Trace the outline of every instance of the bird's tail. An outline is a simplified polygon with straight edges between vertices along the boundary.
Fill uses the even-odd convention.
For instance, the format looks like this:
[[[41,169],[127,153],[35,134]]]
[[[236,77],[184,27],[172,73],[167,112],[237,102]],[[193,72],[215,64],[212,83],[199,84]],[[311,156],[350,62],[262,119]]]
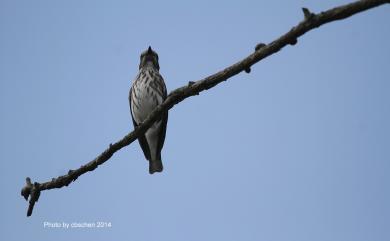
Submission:
[[[163,170],[163,165],[161,159],[162,158],[155,160],[149,160],[149,173],[152,174],[156,172],[162,172]]]

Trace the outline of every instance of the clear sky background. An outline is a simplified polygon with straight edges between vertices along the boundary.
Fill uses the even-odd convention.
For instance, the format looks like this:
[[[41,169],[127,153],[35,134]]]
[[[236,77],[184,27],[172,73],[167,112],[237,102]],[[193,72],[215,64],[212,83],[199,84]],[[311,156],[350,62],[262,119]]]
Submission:
[[[319,28],[299,38],[297,45],[288,47],[252,67],[251,74],[241,73],[216,87],[184,101],[170,111],[166,142],[163,151],[164,173],[151,175],[138,143],[134,143],[118,152],[107,162],[94,171],[82,176],[68,187],[43,192],[31,218],[26,217],[27,203],[19,194],[27,176],[34,181],[43,182],[66,173],[93,159],[111,143],[117,141],[133,129],[127,99],[130,85],[138,70],[139,56],[150,44],[159,54],[161,71],[169,91],[202,78],[232,64],[251,53],[258,42],[269,43],[302,20],[301,6],[319,12],[350,1],[207,1],[63,1],[22,1],[0,0],[0,191],[0,239],[9,241],[38,240],[142,240],[193,241],[197,240],[336,241],[390,240],[390,126],[390,6],[383,6]],[[78,229],[43,228],[43,222],[112,222],[112,228]]]

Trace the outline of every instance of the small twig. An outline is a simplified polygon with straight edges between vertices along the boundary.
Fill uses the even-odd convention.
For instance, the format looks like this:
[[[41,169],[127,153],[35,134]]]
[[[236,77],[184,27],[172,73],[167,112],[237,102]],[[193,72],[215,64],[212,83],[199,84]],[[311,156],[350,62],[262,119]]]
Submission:
[[[302,12],[303,10],[305,20],[309,20],[315,16],[315,14],[310,12],[308,8],[302,8]]]
[[[36,182],[33,184],[32,185],[31,180],[28,176],[26,179],[26,185],[22,188],[21,193],[21,195],[26,199],[24,200],[28,200],[28,197],[30,197],[28,210],[27,212],[27,216],[31,216],[35,204],[38,200],[40,195],[41,190],[40,188],[40,184]]]

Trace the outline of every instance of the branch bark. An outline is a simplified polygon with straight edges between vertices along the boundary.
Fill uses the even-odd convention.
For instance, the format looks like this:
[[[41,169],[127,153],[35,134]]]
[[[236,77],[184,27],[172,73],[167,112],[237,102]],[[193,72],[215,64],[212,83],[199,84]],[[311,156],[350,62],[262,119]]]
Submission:
[[[149,128],[159,117],[164,112],[170,109],[175,105],[187,98],[191,96],[197,95],[201,92],[209,89],[237,74],[243,71],[250,73],[252,65],[277,52],[287,45],[296,45],[298,37],[313,29],[330,22],[347,18],[355,14],[378,6],[386,3],[390,3],[390,0],[361,0],[355,2],[334,8],[318,14],[314,14],[306,8],[302,8],[304,16],[304,20],[294,27],[288,32],[272,42],[268,44],[259,43],[255,48],[255,52],[240,61],[218,72],[203,79],[194,82],[190,81],[187,85],[174,90],[168,95],[167,99],[152,112],[144,122],[120,140],[112,144],[98,156],[91,161],[75,170],[69,170],[68,174],[60,176],[49,181],[42,183],[35,182],[32,184],[30,178],[26,177],[26,184],[22,189],[21,194],[27,201],[30,196],[29,203],[29,207],[27,212],[27,216],[31,216],[35,202],[38,201],[41,191],[67,186],[74,181],[80,176],[87,172],[92,171],[105,162],[110,159],[113,154],[133,142]]]

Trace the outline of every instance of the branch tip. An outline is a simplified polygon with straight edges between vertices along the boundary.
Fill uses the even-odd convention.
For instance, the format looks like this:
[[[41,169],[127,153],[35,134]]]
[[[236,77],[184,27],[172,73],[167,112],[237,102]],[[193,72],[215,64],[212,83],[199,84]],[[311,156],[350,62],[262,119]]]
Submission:
[[[30,191],[30,195],[29,206],[27,212],[27,216],[31,216],[32,214],[33,209],[35,204],[35,202],[37,202],[40,196],[40,184],[38,182],[34,182],[34,184],[29,187],[31,187]]]

